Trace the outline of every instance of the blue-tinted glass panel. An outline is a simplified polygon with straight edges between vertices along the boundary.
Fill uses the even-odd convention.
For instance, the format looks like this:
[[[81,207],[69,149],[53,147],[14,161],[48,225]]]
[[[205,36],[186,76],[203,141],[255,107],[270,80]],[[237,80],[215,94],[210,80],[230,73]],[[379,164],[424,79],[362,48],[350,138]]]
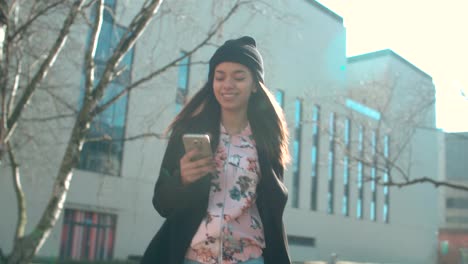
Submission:
[[[350,142],[350,119],[348,118],[346,118],[344,124],[344,141],[345,147],[348,147]]]
[[[346,99],[346,106],[351,109],[357,112],[367,116],[371,118],[376,120],[380,120],[381,116],[379,112],[362,104],[350,99]]]
[[[358,197],[357,206],[356,211],[357,209],[356,215],[358,219],[362,219],[363,217],[363,212],[364,208],[362,204],[364,199],[363,177],[363,165],[362,161],[358,161],[357,164],[357,177]],[[359,158],[363,158],[363,151],[364,147],[363,146],[364,130],[362,125],[360,125],[358,131],[358,152]]]
[[[356,209],[357,210],[356,214],[357,212],[356,216],[358,219],[362,219],[363,215],[362,214],[362,199],[358,198]]]
[[[317,210],[318,180],[318,165],[319,133],[320,111],[320,107],[314,104],[312,111],[312,120],[313,118],[312,127],[312,145],[311,158],[312,168],[311,173],[312,179],[311,206],[311,210]]]
[[[275,96],[278,103],[283,109],[284,107],[284,91],[277,89],[279,90],[276,90]]]
[[[295,128],[299,128],[302,124],[301,125],[302,111],[302,100],[298,99],[296,99],[295,104]]]
[[[300,149],[299,142],[298,140],[294,140],[293,145],[293,169],[295,172],[299,170],[299,163]]]
[[[315,146],[312,147],[311,156],[313,169],[312,171],[312,175],[314,176],[316,175],[314,169],[317,164],[316,165],[317,155],[317,147]]]
[[[87,136],[88,139],[94,139],[85,143],[82,149],[78,168],[102,173],[110,175],[119,175],[121,166],[123,149],[123,140],[125,136],[125,129],[128,95],[124,95],[117,100],[105,110],[94,118]],[[97,51],[94,58],[96,67],[95,74],[95,85],[99,82],[109,59],[125,31],[126,33],[126,28],[114,24],[113,17],[103,21],[102,27],[98,38]],[[123,58],[118,67],[120,74],[110,82],[105,91],[102,99],[99,103],[100,105],[107,102],[121,92],[127,86],[131,83],[131,74],[134,52],[132,48]],[[109,6],[109,8],[115,8],[115,6]],[[82,93],[84,95],[84,88]]]
[[[188,56],[181,60],[179,65],[178,68],[178,87],[183,90],[186,90],[187,88],[188,82],[189,66],[189,58]],[[181,56],[183,56],[187,53],[184,52],[181,52]]]
[[[176,113],[180,112],[181,108],[182,109],[186,102],[188,93],[188,88],[190,69],[190,58],[191,57],[187,56],[185,58],[180,61],[178,68],[178,78],[177,83],[176,100]],[[186,52],[181,52],[181,56],[187,55],[186,54]]]
[[[116,5],[115,0],[105,0],[104,2],[105,6],[103,15],[103,19],[106,21],[114,21],[115,11]]]
[[[387,134],[384,138],[384,157],[388,158],[389,156],[389,137]]]
[[[389,222],[388,219],[389,219],[388,216],[388,205],[386,204],[384,204],[383,209],[383,217],[384,221],[388,223]]]
[[[349,182],[349,173],[350,169],[349,158],[348,154],[350,150],[350,119],[346,118],[344,122],[344,129],[343,140],[345,147],[344,145],[343,168],[343,185],[344,191],[343,189],[342,210],[342,214],[346,216],[349,216],[349,205],[350,207],[349,201],[350,201],[349,197],[350,193],[349,191],[350,187]]]
[[[345,156],[343,159],[343,166],[345,169],[343,171],[343,184],[348,185],[349,183],[349,170],[346,168],[349,168],[349,160],[348,156]]]
[[[334,211],[334,196],[335,174],[335,132],[336,128],[335,121],[335,113],[330,113],[329,120],[329,142],[328,165],[328,213],[333,215]]]
[[[297,208],[299,207],[299,199],[300,179],[301,153],[302,119],[302,99],[297,98],[295,102],[295,127],[294,131],[293,154],[293,176],[292,207]]]
[[[383,218],[384,222],[388,223],[389,221],[389,212],[390,208],[389,204],[390,200],[390,191],[388,186],[384,186],[383,189],[384,197],[383,214]],[[390,146],[389,145],[389,136],[385,135],[383,139],[383,141],[384,147],[383,145],[384,153],[384,157],[389,160],[389,154],[390,156],[389,150]],[[389,180],[390,175],[389,174],[389,166],[387,165],[384,171],[383,176],[383,180],[386,184]]]
[[[112,44],[113,40],[112,36],[114,28],[114,24],[113,21],[104,20],[102,23],[100,34],[98,38],[98,41],[96,49],[95,58],[96,61],[102,61],[102,62],[106,61],[110,57],[112,50]]]
[[[314,135],[316,135],[318,134],[319,126],[320,108],[319,106],[315,105],[314,105],[313,109],[313,113],[312,117],[313,125],[312,123],[313,128],[312,131]]]

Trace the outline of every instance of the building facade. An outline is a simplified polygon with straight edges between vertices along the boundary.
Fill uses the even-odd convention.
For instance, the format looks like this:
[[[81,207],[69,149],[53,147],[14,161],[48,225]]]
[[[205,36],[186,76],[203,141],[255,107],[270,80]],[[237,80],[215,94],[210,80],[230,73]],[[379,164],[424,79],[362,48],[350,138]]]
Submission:
[[[209,43],[220,45],[227,39],[247,35],[255,37],[265,60],[266,84],[284,108],[290,129],[292,162],[284,175],[290,197],[284,217],[292,259],[296,261],[327,260],[333,254],[344,260],[383,263],[435,263],[437,258],[438,190],[428,186],[418,185],[397,189],[381,183],[424,175],[439,180],[441,173],[439,149],[445,143],[439,133],[434,131],[434,87],[429,76],[393,52],[385,51],[350,58],[346,58],[346,31],[342,18],[314,0],[277,1],[264,5],[258,3],[241,6]],[[155,183],[166,144],[165,138],[147,137],[140,140],[114,141],[90,141],[84,145],[79,165],[75,171],[63,213],[38,255],[80,259],[122,259],[141,254],[164,220],[153,210],[151,202]],[[89,137],[129,138],[145,133],[160,135],[185,103],[206,81],[208,67],[206,62],[216,47],[208,45],[119,100],[115,105],[98,116],[93,123]],[[162,5],[160,13],[136,45],[122,61],[122,76],[110,84],[109,97],[191,49],[205,38],[207,33],[231,7],[226,1],[173,1]],[[21,155],[29,161],[23,168],[23,182],[27,196],[30,231],[44,209],[64,146],[70,122],[52,124],[55,133],[39,134],[41,145],[24,149]],[[107,7],[95,61],[99,73],[138,6],[127,1],[106,1]],[[77,37],[75,44],[64,51],[71,61],[61,61],[51,78],[58,82],[68,82],[71,88],[63,91],[77,107],[81,104],[83,55],[87,39]],[[0,247],[9,252],[15,224],[15,206],[11,178],[0,177],[0,206],[10,213],[2,218],[0,226]],[[73,34],[86,37],[89,29],[83,25]],[[44,131],[37,125],[27,125],[33,131]],[[9,174],[8,168],[2,165],[2,175]],[[45,154],[29,157],[35,151]],[[192,14],[210,14],[196,17]]]
[[[439,263],[462,263],[463,252],[465,252],[465,262],[468,249],[468,193],[462,190],[444,189],[441,192],[440,206],[442,210],[440,222],[441,222],[439,233]],[[446,179],[454,183],[468,186],[468,133],[445,133],[445,147],[444,151],[445,165],[445,175]]]

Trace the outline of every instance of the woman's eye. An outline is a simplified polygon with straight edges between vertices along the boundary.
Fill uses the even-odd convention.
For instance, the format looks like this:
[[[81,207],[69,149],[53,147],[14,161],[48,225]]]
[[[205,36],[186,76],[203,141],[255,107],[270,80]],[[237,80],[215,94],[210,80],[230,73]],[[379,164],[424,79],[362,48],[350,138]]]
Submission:
[[[246,79],[243,77],[239,77],[241,78],[235,78],[236,81],[242,81]]]

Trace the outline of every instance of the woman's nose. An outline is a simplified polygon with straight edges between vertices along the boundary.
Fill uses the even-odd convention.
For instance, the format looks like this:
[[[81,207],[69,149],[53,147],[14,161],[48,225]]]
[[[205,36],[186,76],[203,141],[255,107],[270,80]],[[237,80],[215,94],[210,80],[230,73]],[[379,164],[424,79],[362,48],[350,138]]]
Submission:
[[[234,80],[231,78],[226,78],[223,83],[223,87],[227,88],[231,88],[234,87]]]

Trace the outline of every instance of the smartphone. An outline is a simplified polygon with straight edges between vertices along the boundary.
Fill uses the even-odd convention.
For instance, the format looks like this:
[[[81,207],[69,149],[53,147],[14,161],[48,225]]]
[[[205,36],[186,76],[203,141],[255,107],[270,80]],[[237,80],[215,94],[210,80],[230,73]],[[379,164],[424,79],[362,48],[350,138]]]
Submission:
[[[183,137],[183,142],[186,153],[194,149],[198,149],[198,154],[193,157],[192,160],[198,160],[203,158],[212,156],[212,154],[210,142],[210,138],[208,134],[184,134]]]

